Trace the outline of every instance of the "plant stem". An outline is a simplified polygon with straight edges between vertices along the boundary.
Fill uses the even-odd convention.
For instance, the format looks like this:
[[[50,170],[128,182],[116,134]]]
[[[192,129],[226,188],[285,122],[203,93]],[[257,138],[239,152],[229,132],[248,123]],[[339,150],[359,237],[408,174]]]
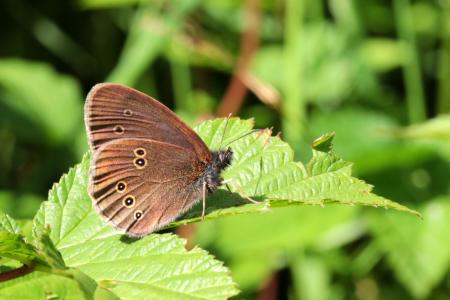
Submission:
[[[285,76],[284,97],[284,101],[282,101],[283,131],[286,140],[293,146],[297,153],[300,147],[300,143],[305,131],[305,110],[306,102],[303,94],[302,65],[300,51],[303,43],[302,34],[302,29],[304,13],[304,0],[286,0],[285,31],[285,53],[284,70]]]
[[[247,88],[243,81],[243,79],[248,69],[252,58],[259,46],[259,36],[261,19],[260,4],[260,0],[246,0],[245,6],[246,16],[245,30],[242,35],[239,55],[233,77],[225,92],[220,104],[217,110],[216,115],[220,117],[226,117],[230,113],[234,114],[238,113],[244,101],[247,92]]]
[[[143,2],[140,8],[136,13],[131,23],[126,42],[116,66],[108,77],[106,81],[115,82],[119,82],[128,85],[134,85],[136,82],[164,49],[167,43],[170,39],[177,31],[182,30],[182,25],[186,16],[198,6],[200,0],[186,1],[171,1],[170,9],[164,13],[162,8],[163,2],[157,3],[153,6]]]
[[[188,102],[188,96],[190,92],[191,88],[191,78],[189,66],[186,62],[176,62],[172,61],[170,65],[171,65],[172,84],[173,88],[175,103],[176,110],[191,111],[191,107]]]
[[[450,113],[450,1],[446,1],[442,1],[442,5],[443,7],[441,16],[442,20],[442,32],[441,30],[442,47],[440,52],[439,63],[438,62],[439,70],[438,92],[437,107],[438,113]]]
[[[416,47],[413,19],[410,4],[410,0],[394,0],[394,11],[396,19],[396,25],[399,38],[405,44],[406,50],[406,61],[403,70],[406,93],[408,115],[410,123],[416,123],[424,121],[426,118],[426,105],[420,69],[420,65],[418,53]]]
[[[345,29],[344,32],[346,32],[349,39],[353,41],[356,37],[358,41],[364,36],[365,32],[364,25],[361,21],[360,10],[359,4],[357,0],[336,0],[331,2],[333,14],[338,24]]]
[[[323,22],[324,20],[324,5],[323,0],[309,0],[308,4],[307,2],[308,7],[311,12],[312,17],[314,21]]]
[[[29,266],[25,265],[22,266],[16,269],[11,270],[0,274],[0,282],[2,282],[24,276],[34,271],[35,269],[35,263],[31,263]]]

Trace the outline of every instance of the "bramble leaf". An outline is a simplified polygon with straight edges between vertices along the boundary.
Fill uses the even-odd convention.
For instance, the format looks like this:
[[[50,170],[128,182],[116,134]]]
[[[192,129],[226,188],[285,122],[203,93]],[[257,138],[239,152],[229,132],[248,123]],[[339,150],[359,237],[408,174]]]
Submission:
[[[332,134],[326,135],[321,140],[317,140],[314,146],[322,151],[313,150],[313,157],[307,165],[293,161],[294,154],[290,146],[278,137],[272,137],[268,130],[248,134],[253,126],[252,121],[232,118],[227,121],[223,119],[218,119],[201,124],[195,129],[211,149],[218,149],[230,143],[234,153],[232,165],[223,172],[224,180],[232,180],[229,184],[233,194],[223,189],[208,198],[207,219],[214,219],[220,216],[254,212],[270,212],[270,208],[301,204],[322,206],[329,203],[390,208],[421,215],[416,211],[372,193],[372,186],[359,179],[353,177],[351,172],[352,164],[337,157],[331,152],[321,152],[325,149],[331,149]],[[172,226],[199,221],[201,208],[199,204],[181,220],[172,224]],[[252,204],[238,194],[244,194],[262,202],[259,204]],[[225,127],[227,131],[223,139]]]
[[[125,237],[101,219],[94,209],[87,193],[87,186],[89,162],[90,156],[86,156],[81,163],[64,175],[50,192],[49,201],[43,204],[34,221],[34,233],[37,237],[46,227],[50,227],[50,237],[64,259],[66,266],[77,269],[96,280],[99,286],[111,291],[122,299],[226,299],[236,294],[237,290],[229,275],[227,269],[204,250],[197,248],[187,251],[184,247],[185,241],[172,234],[153,234],[138,240]]]

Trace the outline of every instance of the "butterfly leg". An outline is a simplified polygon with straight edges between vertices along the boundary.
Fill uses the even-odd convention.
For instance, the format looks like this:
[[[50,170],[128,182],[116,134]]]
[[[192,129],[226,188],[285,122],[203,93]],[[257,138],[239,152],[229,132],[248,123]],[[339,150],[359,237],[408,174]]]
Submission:
[[[241,196],[242,196],[249,201],[255,204],[258,204],[262,202],[256,201],[250,197],[244,192],[242,187],[239,183],[235,183],[235,185],[239,192]]]
[[[233,181],[233,179],[226,179],[228,180],[223,180],[221,183],[221,185],[225,185],[227,189],[231,194],[232,192],[228,184],[229,183]]]
[[[202,213],[201,217],[203,221],[204,219],[206,208],[206,181],[203,182],[202,191]]]
[[[250,197],[243,191],[242,187],[239,183],[235,183],[235,186],[238,190],[241,195],[249,201],[256,204],[261,202],[259,202],[254,200]],[[221,183],[221,184],[226,186],[229,191],[232,192],[229,186],[227,184],[235,180],[233,178],[231,179],[223,180]]]

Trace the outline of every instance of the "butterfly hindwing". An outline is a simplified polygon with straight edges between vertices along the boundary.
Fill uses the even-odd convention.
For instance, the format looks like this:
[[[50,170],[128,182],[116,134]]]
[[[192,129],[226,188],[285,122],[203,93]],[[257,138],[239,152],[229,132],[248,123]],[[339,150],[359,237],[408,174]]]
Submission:
[[[141,236],[160,228],[169,223],[188,209],[201,198],[201,187],[202,183],[198,180],[205,170],[206,165],[198,160],[196,154],[179,146],[157,141],[135,138],[127,138],[106,143],[96,150],[93,157],[90,176],[91,180],[89,190],[95,206],[100,213],[117,228],[124,230],[131,236]]]

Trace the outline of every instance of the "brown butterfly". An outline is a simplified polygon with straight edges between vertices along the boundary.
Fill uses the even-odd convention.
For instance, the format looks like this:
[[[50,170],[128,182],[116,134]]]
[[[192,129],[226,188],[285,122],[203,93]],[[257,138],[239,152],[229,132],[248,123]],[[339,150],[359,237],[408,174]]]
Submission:
[[[134,89],[114,83],[96,84],[88,94],[85,106],[85,124],[93,157],[91,162],[89,191],[97,211],[117,228],[123,230],[128,235],[138,237],[148,234],[166,225],[185,212],[201,199],[205,202],[206,193],[213,193],[222,184],[221,171],[230,165],[233,155],[230,148],[219,151],[210,151],[201,138],[168,108],[156,100]]]

